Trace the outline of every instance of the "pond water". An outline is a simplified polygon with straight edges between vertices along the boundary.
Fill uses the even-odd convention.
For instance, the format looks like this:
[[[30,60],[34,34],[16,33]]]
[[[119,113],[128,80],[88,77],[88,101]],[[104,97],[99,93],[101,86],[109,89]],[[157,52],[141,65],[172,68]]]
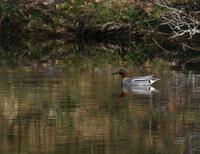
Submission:
[[[70,66],[65,64],[50,66],[46,65],[38,67],[24,66],[20,66],[13,68],[1,67],[0,72],[0,124],[0,153],[11,153],[15,154],[28,153],[32,154],[47,153],[84,153],[117,154],[140,153],[191,153],[200,151],[200,72],[184,71],[176,71],[169,68],[163,69],[146,64],[139,67],[128,67],[131,76],[140,76],[148,74],[155,74],[163,78],[152,87],[142,89],[134,88],[129,92],[121,90],[121,78],[118,76],[113,76],[112,72],[118,70],[121,66],[112,64],[106,64],[99,66],[92,65],[85,67]]]
[[[159,50],[141,42],[139,45],[131,44],[126,45],[118,44],[91,43],[81,42],[70,43],[60,40],[55,41],[39,42],[21,42],[20,45],[1,44],[0,61],[0,143],[0,153],[6,153],[21,154],[25,153],[34,154],[47,153],[45,154],[76,153],[122,154],[135,153],[196,153],[200,152],[200,71],[198,66],[192,71],[188,69],[180,69],[180,65],[198,57],[199,53],[182,52],[164,53]],[[133,87],[130,89],[121,88],[121,77],[111,74],[121,68],[126,68],[131,76],[140,76],[153,74],[162,78],[152,87]]]

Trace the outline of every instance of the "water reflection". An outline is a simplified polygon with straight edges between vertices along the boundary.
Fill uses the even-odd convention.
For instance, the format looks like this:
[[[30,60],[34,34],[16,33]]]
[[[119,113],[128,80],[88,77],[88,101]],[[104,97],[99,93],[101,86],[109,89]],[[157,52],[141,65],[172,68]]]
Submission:
[[[140,87],[122,88],[122,92],[128,93],[122,104],[113,96],[120,88],[120,78],[112,76],[111,72],[117,67],[113,65],[107,64],[100,67],[94,66],[85,67],[81,68],[77,67],[59,66],[50,66],[37,69],[30,67],[19,67],[11,69],[5,68],[0,68],[0,108],[1,112],[0,117],[0,130],[1,136],[0,148],[3,153],[189,153],[199,150],[199,145],[200,117],[199,113],[200,105],[200,73],[187,72],[173,71],[166,69],[157,70],[157,68],[143,66],[142,71],[130,69],[129,71],[134,75],[139,76],[152,73],[161,76],[162,80],[153,87]]]
[[[86,65],[91,61],[96,63],[96,65],[102,64],[106,61],[110,63],[119,63],[126,62],[135,64],[142,65],[150,59],[152,60],[158,58],[164,59],[170,62],[172,67],[176,69],[176,68],[195,69],[199,70],[199,52],[193,52],[186,50],[178,50],[166,53],[158,48],[158,46],[151,42],[148,42],[152,39],[145,39],[138,42],[103,42],[98,42],[87,40],[69,40],[66,39],[62,40],[45,40],[41,41],[29,40],[18,40],[11,42],[0,42],[0,66],[16,66],[20,65],[25,66],[31,66],[35,68],[53,66],[59,63],[75,64],[82,65],[82,66]]]
[[[155,92],[159,92],[160,91],[151,86],[123,86],[122,88],[122,92],[125,93],[131,93],[143,95],[152,95],[153,91],[155,94]]]
[[[118,99],[119,101],[123,101],[127,96],[132,94],[139,95],[153,97],[151,96],[155,93],[159,93],[160,91],[155,88],[151,86],[128,86],[124,85],[121,87],[121,91],[118,95]]]

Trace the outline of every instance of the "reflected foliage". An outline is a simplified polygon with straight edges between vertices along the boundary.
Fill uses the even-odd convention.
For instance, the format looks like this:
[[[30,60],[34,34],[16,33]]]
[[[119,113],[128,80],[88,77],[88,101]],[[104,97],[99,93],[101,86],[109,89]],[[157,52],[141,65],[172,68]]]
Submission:
[[[154,62],[154,59],[162,59],[171,63],[171,66],[175,68],[179,68],[198,69],[199,57],[199,51],[195,51],[191,52],[188,48],[180,52],[175,50],[173,51],[163,51],[150,40],[145,37],[143,41],[135,42],[100,42],[77,40],[72,41],[68,40],[62,40],[36,41],[16,41],[14,44],[9,42],[2,42],[0,45],[0,64],[6,66],[15,66],[19,65],[39,67],[37,66],[52,66],[58,64],[63,64],[78,65],[82,67],[86,66],[87,64],[95,62],[94,66],[95,65],[111,63],[123,63],[126,65],[134,64],[139,66],[149,60]],[[156,67],[159,67],[160,63],[159,62],[155,62]]]
[[[120,90],[120,78],[112,76],[111,72],[118,67],[108,64],[101,66],[87,65],[87,67],[81,68],[74,66],[68,67],[67,65],[33,69],[29,67],[18,67],[13,69],[3,68],[0,69],[0,77],[1,81],[0,90],[1,127],[0,128],[2,141],[0,145],[4,153],[71,153],[90,153],[91,149],[97,153],[162,153],[166,152],[171,153],[193,152],[199,150],[199,92],[199,73],[174,71],[170,70],[166,63],[160,60],[163,67],[159,69],[154,67],[156,62],[151,63],[147,62],[137,68],[128,68],[129,75],[138,76],[150,73],[158,75],[163,79],[159,83],[154,86],[161,92],[148,95],[139,94],[134,92],[127,95],[125,99],[119,101],[116,95]]]

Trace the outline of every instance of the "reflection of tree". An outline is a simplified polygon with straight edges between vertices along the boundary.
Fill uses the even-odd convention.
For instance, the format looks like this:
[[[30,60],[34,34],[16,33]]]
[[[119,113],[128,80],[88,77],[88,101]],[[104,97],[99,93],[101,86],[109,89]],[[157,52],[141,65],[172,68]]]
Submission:
[[[191,133],[192,133],[199,130],[199,111],[198,113],[199,107],[199,103],[198,103],[200,98],[199,95],[199,86],[198,84],[200,80],[199,75],[191,73],[187,74],[180,73],[174,72],[172,77],[170,77],[171,81],[167,83],[164,87],[166,87],[162,99],[166,99],[166,103],[162,104],[159,105],[159,110],[154,113],[156,113],[155,115],[160,117],[153,120],[158,121],[158,119],[163,120],[156,123],[159,124],[159,128],[165,131],[167,133],[162,133],[165,134],[170,133],[168,137],[173,137],[173,142],[177,143],[181,145],[184,145]],[[165,108],[164,113],[162,110],[163,106]],[[161,113],[159,114],[157,113],[158,111]],[[168,94],[168,96],[164,95]]]
[[[163,75],[162,79],[156,86],[162,92],[146,96],[133,94],[129,94],[123,102],[118,102],[113,93],[117,93],[120,88],[120,81],[112,76],[113,66],[109,65],[105,65],[101,68],[91,66],[80,68],[71,67],[62,69],[54,67],[50,67],[33,70],[27,68],[0,72],[1,85],[0,104],[1,115],[0,119],[1,125],[0,129],[3,133],[2,140],[4,150],[27,152],[44,152],[63,151],[75,153],[85,150],[87,152],[94,151],[104,153],[131,153],[151,151],[155,153],[170,152],[180,153],[189,142],[186,142],[190,134],[200,129],[198,114],[199,106],[199,75],[192,73],[188,75],[180,72],[173,72],[169,71]],[[149,72],[149,67],[142,69],[142,73]],[[140,72],[133,71],[133,75],[140,75]]]
[[[173,65],[180,67],[180,66],[184,67],[193,66],[198,64],[199,58],[199,52],[197,51],[192,52],[188,49],[180,52],[180,50],[165,52],[167,51],[161,51],[150,40],[144,39],[146,40],[135,42],[113,42],[111,41],[103,42],[84,40],[53,40],[36,42],[32,41],[22,41],[15,44],[9,43],[4,43],[0,44],[0,65],[21,65],[39,67],[44,67],[59,64],[57,63],[78,64],[85,64],[85,61],[90,62],[92,58],[92,60],[99,64],[103,64],[111,62],[113,63],[127,61],[131,63],[142,65],[147,61],[156,58],[160,58],[172,62]],[[167,46],[171,46],[168,43]]]

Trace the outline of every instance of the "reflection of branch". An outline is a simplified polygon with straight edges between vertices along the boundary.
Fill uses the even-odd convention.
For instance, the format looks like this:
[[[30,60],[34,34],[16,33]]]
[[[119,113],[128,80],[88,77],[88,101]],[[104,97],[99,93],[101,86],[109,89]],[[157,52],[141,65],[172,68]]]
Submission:
[[[4,18],[4,16],[2,16],[0,20],[0,27],[1,25],[1,24]]]
[[[185,65],[194,61],[200,61],[200,57],[198,57],[190,59],[184,63],[183,64],[184,68],[185,66]]]
[[[3,52],[4,51],[2,47],[0,45],[0,52]]]

